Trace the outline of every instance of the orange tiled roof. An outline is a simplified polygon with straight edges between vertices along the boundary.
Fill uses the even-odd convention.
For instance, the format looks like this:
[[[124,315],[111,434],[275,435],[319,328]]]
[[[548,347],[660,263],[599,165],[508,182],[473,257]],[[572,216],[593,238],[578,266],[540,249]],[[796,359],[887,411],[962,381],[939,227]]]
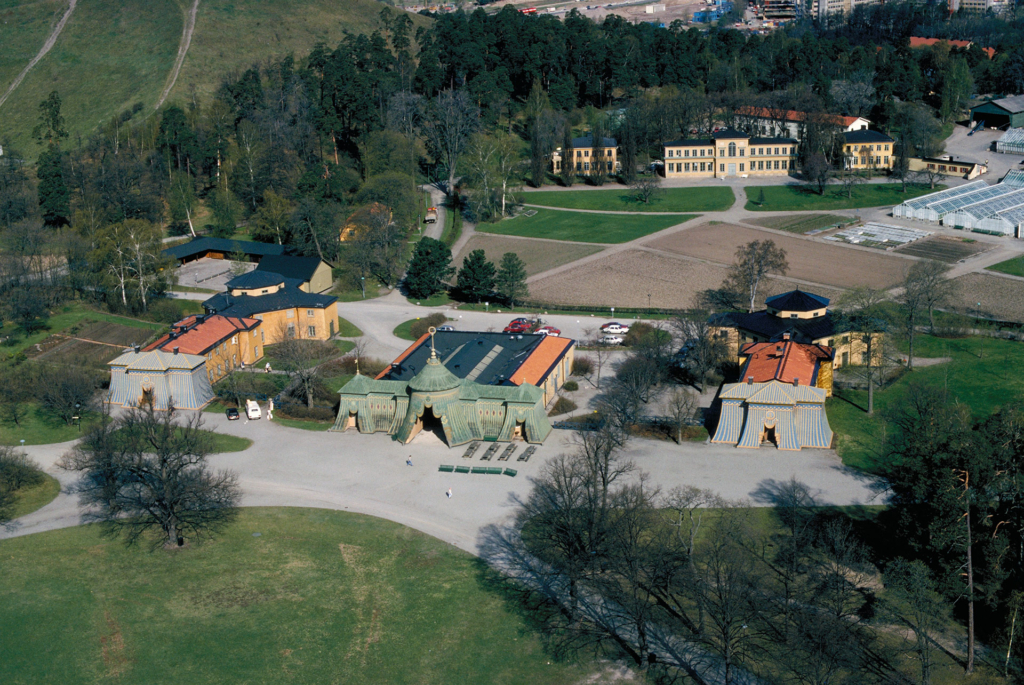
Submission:
[[[572,339],[552,336],[546,336],[520,366],[509,380],[518,385],[528,382],[534,385],[539,385],[547,375],[553,366],[573,343]]]
[[[972,45],[971,41],[916,37],[912,36],[910,39],[910,48],[928,47],[936,44],[942,42],[948,43],[950,46],[964,49],[968,48]],[[995,48],[980,48],[991,60],[995,54]]]
[[[824,345],[798,343],[792,341],[749,343],[741,348],[740,355],[749,357],[741,373],[741,382],[746,382],[752,377],[755,384],[776,380],[787,383],[791,383],[797,380],[806,385],[813,385],[816,381],[817,370],[820,362],[832,359],[834,355],[833,349]]]
[[[429,337],[429,333],[425,333],[404,351],[390,364],[381,371],[375,378],[375,380],[380,380],[391,371],[391,366],[399,364],[422,344]]]
[[[196,316],[190,316],[172,325],[172,331],[146,347],[144,351],[159,350],[170,352],[177,347],[181,353],[188,354],[203,355],[226,339],[235,335],[240,331],[249,331],[259,325],[260,321],[255,319],[212,315],[199,322]]]
[[[762,118],[773,118],[772,112],[767,108],[763,108],[748,106],[737,108],[736,113],[742,116],[750,116]],[[797,122],[804,121],[807,117],[807,113],[794,110],[787,110],[784,116],[784,120]],[[835,124],[842,123],[843,126],[851,126],[859,117],[833,115]]]

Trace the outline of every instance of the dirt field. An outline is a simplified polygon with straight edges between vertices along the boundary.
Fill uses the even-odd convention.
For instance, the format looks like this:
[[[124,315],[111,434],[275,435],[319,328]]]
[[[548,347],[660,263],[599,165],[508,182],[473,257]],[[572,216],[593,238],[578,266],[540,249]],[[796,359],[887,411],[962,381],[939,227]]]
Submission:
[[[904,271],[912,262],[898,257],[804,239],[771,234],[753,228],[726,224],[706,224],[649,241],[647,246],[724,264],[732,263],[737,248],[754,240],[771,239],[786,251],[790,269],[786,277],[841,288],[860,286],[890,287],[902,279]]]
[[[530,298],[550,303],[643,307],[647,307],[650,293],[650,306],[665,308],[690,308],[694,306],[694,295],[701,290],[719,287],[727,274],[726,267],[663,255],[641,250],[628,250],[570,269],[530,284]],[[763,290],[763,297],[793,289],[792,283],[771,278]],[[814,291],[829,298],[837,297],[838,291],[822,288]]]
[[[991,275],[975,274],[971,273],[957,278],[954,282],[958,287],[956,305],[959,310],[971,316],[975,315],[979,310],[982,316],[1009,321],[1024,322],[1024,281]]]
[[[898,252],[924,258],[950,263],[954,263],[992,249],[994,245],[982,242],[966,242],[961,238],[950,236],[934,236],[923,240],[919,240],[896,249]]]
[[[466,245],[453,261],[453,265],[460,268],[465,257],[475,249],[484,249],[488,259],[497,265],[505,252],[514,252],[525,262],[528,276],[571,262],[600,251],[603,247],[596,245],[562,244],[555,242],[476,234],[468,241]]]
[[[119,355],[133,343],[142,344],[152,337],[154,332],[146,329],[121,325],[115,323],[82,321],[82,323],[50,337],[40,343],[33,356],[30,350],[29,356],[50,362],[70,363],[101,367]]]

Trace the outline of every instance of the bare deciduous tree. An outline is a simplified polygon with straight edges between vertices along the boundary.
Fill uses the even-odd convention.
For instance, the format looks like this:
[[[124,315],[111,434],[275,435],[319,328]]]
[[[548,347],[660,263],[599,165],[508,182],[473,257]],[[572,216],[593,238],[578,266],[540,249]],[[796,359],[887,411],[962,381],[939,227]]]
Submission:
[[[677,444],[681,444],[683,432],[693,418],[698,408],[697,397],[691,392],[683,388],[679,387],[673,390],[668,399],[668,413],[672,420]]]
[[[749,312],[754,311],[758,291],[764,279],[771,273],[783,275],[789,270],[785,250],[776,246],[773,240],[768,239],[761,241],[753,241],[742,246],[737,250],[734,263],[730,269],[729,276],[723,285],[724,289],[742,292],[748,300]]]
[[[725,339],[718,336],[713,327],[709,324],[707,316],[700,315],[696,318],[676,317],[672,320],[672,325],[676,332],[684,359],[684,363],[699,385],[701,393],[705,392],[705,385],[708,374],[716,370],[725,359],[728,352]]]
[[[660,178],[656,173],[647,173],[649,174],[638,175],[629,185],[633,200],[647,205],[661,191]]]
[[[279,335],[280,342],[274,347],[274,357],[278,359],[280,368],[288,373],[296,387],[297,393],[306,403],[308,408],[312,408],[318,391],[322,391],[322,373],[320,368],[323,363],[340,355],[340,350],[331,343],[317,340],[303,339],[288,335],[284,330]]]
[[[450,195],[454,192],[458,163],[479,123],[479,109],[465,91],[447,91],[440,92],[430,106],[423,128],[428,142],[438,160],[446,170],[448,176],[446,192]]]
[[[157,530],[165,547],[182,546],[187,538],[199,538],[214,533],[233,520],[240,495],[236,476],[228,471],[212,472],[206,459],[213,449],[211,434],[201,429],[201,414],[196,414],[181,422],[171,405],[166,412],[155,412],[152,408],[127,410],[114,421],[105,415],[101,424],[60,460],[61,468],[83,474],[78,489],[81,503],[87,510],[85,518],[100,522],[111,536],[123,535],[130,546],[152,530]]]

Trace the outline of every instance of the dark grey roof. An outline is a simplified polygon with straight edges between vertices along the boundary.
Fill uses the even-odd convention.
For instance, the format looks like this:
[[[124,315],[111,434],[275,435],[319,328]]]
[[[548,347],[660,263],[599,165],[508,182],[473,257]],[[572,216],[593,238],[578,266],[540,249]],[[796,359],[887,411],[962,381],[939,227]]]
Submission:
[[[712,137],[716,140],[745,139],[749,138],[749,135],[733,128],[726,128],[712,134]]]
[[[275,244],[207,237],[200,237],[183,244],[162,250],[162,254],[177,259],[182,259],[213,251],[226,253],[239,252],[252,256],[282,255],[286,251],[284,246]]]
[[[798,289],[767,298],[765,304],[769,307],[780,310],[799,312],[804,311],[812,311],[828,306],[830,299],[802,291]]]
[[[672,141],[663,143],[663,147],[684,146],[707,146],[709,147],[714,145],[714,140],[709,138],[705,138],[703,139],[679,139]]]
[[[257,296],[240,295],[236,296],[229,293],[220,293],[203,302],[203,307],[208,311],[226,316],[243,317],[250,317],[255,314],[292,308],[296,307],[300,308],[323,309],[338,299],[329,295],[307,293],[290,284],[274,293]]]
[[[1011,113],[1017,113],[1024,112],[1024,95],[1017,95],[1005,98],[990,100],[989,102]]]
[[[281,255],[272,255],[263,258],[257,267],[256,271],[266,271],[279,274],[287,278],[298,279],[302,281],[309,281],[322,262],[318,257],[312,257]]]
[[[763,311],[748,314],[744,313],[728,313],[713,315],[710,320],[712,324],[720,326],[733,326],[772,341],[782,340],[785,333],[789,333],[792,339],[797,342],[807,343],[834,335],[838,332],[832,312],[828,311],[821,317],[809,319],[787,319],[778,317]]]
[[[438,331],[434,337],[434,344],[439,358],[447,369],[461,380],[466,378],[482,385],[514,385],[509,379],[543,339],[544,335],[528,334],[508,334],[488,332]],[[423,370],[430,355],[430,342],[428,338],[390,370],[382,379],[409,381]]]
[[[843,133],[846,143],[850,144],[871,143],[891,143],[895,141],[892,138],[878,131],[866,130],[858,130]]]
[[[254,270],[230,279],[226,284],[227,289],[250,289],[274,286],[284,283],[284,277],[277,273],[259,270]]]
[[[752,146],[757,145],[796,145],[799,141],[789,138],[751,138],[748,144]]]
[[[593,138],[592,134],[582,137],[572,139],[572,146],[574,149],[578,148],[585,149],[594,147]],[[616,147],[617,143],[616,138],[604,137],[602,140],[602,147]]]

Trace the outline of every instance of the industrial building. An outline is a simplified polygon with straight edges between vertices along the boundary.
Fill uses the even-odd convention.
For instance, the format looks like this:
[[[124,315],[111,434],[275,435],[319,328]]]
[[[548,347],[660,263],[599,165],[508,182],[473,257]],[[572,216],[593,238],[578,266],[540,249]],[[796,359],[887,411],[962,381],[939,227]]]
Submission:
[[[991,128],[1014,127],[1024,127],[1024,94],[1011,97],[991,100],[971,108],[971,120],[972,126],[975,122],[983,121],[985,126]]]

